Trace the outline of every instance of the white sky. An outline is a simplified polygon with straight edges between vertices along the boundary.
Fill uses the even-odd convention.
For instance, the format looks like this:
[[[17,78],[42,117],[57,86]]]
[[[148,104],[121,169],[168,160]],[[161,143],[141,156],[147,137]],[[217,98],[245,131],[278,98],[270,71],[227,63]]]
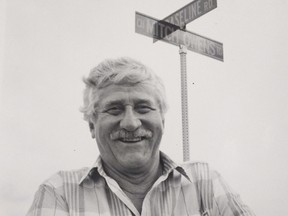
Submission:
[[[189,0],[147,0],[143,1],[137,0],[49,0],[0,0],[0,9],[1,110],[0,161],[1,176],[0,181],[0,215],[15,216],[24,215],[30,206],[35,192],[40,183],[60,169],[73,169],[91,165],[98,154],[95,141],[90,138],[88,127],[78,110],[82,103],[82,77],[88,74],[90,69],[106,58],[125,56],[133,57],[153,68],[164,81],[170,106],[166,119],[166,129],[161,149],[177,161],[182,161],[181,132],[180,70],[180,59],[177,47],[163,42],[152,43],[152,39],[136,33],[134,29],[135,11],[161,19],[190,2]],[[219,171],[257,215],[288,215],[287,203],[288,183],[287,164],[288,144],[288,100],[288,81],[287,68],[288,44],[287,40],[288,2],[284,0],[241,1],[231,0],[219,0],[216,9],[187,25],[187,29],[218,41],[224,44],[224,63],[189,51],[187,57],[189,98],[190,142],[192,160],[202,160],[208,162]]]

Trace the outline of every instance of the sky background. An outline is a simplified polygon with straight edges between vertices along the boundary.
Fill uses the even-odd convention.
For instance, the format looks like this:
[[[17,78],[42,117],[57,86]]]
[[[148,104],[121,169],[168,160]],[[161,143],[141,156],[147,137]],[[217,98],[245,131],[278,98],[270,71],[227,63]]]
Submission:
[[[0,0],[0,59],[1,63],[0,84],[0,119],[1,123],[0,138],[0,215],[11,216],[24,215],[30,206],[39,184],[59,170],[68,170],[92,165],[98,154],[96,143],[91,139],[87,123],[83,120],[79,109],[82,104],[82,96],[83,88],[82,77],[88,75],[90,69],[106,58],[128,56],[138,59],[152,68],[164,81],[170,106],[166,118],[165,133],[160,148],[178,162],[182,162],[180,60],[178,47],[162,42],[153,43],[151,38],[135,33],[135,10],[159,19],[163,18],[190,2],[189,0],[120,0]],[[257,214],[262,216],[279,215],[288,215],[288,175],[287,171],[288,159],[288,70],[288,27],[288,2],[284,0],[239,1],[235,0],[219,0],[217,8],[187,25],[188,30],[224,43],[224,62],[219,61],[188,51],[187,57],[190,145],[190,159],[209,162],[211,166],[220,172],[230,185]]]

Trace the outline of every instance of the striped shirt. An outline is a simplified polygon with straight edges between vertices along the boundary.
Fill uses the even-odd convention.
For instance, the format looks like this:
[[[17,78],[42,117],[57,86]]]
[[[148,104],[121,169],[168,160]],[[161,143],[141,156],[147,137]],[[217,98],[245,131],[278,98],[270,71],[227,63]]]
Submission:
[[[254,214],[228,186],[217,172],[210,169],[207,163],[197,162],[191,162],[180,165],[176,165],[168,156],[161,152],[161,160],[163,168],[163,173],[154,184],[144,199],[141,213],[139,213],[131,201],[119,186],[115,180],[106,175],[103,169],[100,156],[91,168],[83,168],[78,170],[68,171],[60,171],[42,184],[36,194],[32,205],[26,216],[141,216],[210,216],[254,216]]]

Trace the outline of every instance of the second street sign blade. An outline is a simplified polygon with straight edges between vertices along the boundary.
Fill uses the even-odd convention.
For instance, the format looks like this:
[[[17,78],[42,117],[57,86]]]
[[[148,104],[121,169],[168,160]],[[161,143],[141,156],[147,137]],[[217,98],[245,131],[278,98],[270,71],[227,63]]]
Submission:
[[[172,24],[182,27],[194,20],[214,9],[217,8],[217,0],[195,0],[183,7],[178,10],[165,18],[163,20]]]
[[[218,60],[223,61],[223,44],[221,43],[191,32],[178,29],[176,25],[166,25],[163,22],[162,25],[155,25],[159,20],[143,14],[136,12],[135,17],[135,31],[140,34],[145,35],[152,38],[159,39],[166,42],[177,46],[182,45],[186,45],[187,49],[198,53]]]
[[[217,0],[195,0],[190,3],[179,9],[178,10],[157,23],[154,25],[159,25],[162,23],[158,23],[161,22],[167,22],[179,27],[180,28],[185,28],[186,24],[187,24],[192,21],[207,13],[216,8],[217,8]],[[166,34],[164,34],[164,37],[172,33],[173,33],[173,31]],[[154,39],[154,42],[159,41],[156,39]],[[161,39],[163,38],[159,38],[159,40]]]

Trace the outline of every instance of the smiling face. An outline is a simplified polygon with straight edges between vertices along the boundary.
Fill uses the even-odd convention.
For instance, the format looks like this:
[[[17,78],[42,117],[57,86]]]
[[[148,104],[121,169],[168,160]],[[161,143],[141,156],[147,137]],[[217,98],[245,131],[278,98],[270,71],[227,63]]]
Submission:
[[[92,137],[96,139],[101,156],[105,164],[118,170],[123,171],[129,171],[136,172],[149,167],[159,159],[159,145],[162,137],[164,125],[164,121],[157,98],[155,94],[155,90],[149,85],[138,85],[133,86],[111,85],[99,90],[97,94],[98,99],[95,108],[95,118],[90,122],[90,126]]]

